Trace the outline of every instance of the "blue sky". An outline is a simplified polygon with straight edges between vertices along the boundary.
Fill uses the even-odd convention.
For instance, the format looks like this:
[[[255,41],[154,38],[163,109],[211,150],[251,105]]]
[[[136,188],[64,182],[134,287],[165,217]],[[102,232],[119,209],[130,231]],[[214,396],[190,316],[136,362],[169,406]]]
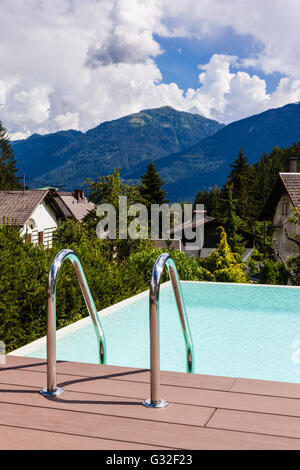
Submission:
[[[299,38],[300,0],[194,0],[73,0],[20,0],[16,2],[1,0],[0,5],[1,28],[0,33],[0,58],[0,116],[12,139],[26,138],[34,133],[44,134],[65,129],[87,130],[104,121],[115,119],[145,109],[168,105],[182,111],[197,113],[226,124],[266,110],[300,100],[300,57]]]
[[[204,39],[192,38],[164,38],[154,34],[154,39],[159,43],[164,52],[163,54],[158,56],[155,60],[162,74],[163,82],[168,84],[174,82],[185,91],[189,88],[195,88],[199,87],[199,73],[198,64],[207,64],[213,54],[221,54],[238,56],[241,59],[256,55],[262,52],[264,48],[263,44],[250,35],[238,35],[232,28],[228,27],[218,31],[218,34],[209,36]],[[267,93],[271,93],[275,91],[278,85],[279,81],[284,75],[279,72],[274,72],[270,74],[265,74],[264,72],[253,67],[241,67],[240,65],[239,70],[254,74],[265,80],[267,85]],[[235,66],[231,68],[235,71]]]

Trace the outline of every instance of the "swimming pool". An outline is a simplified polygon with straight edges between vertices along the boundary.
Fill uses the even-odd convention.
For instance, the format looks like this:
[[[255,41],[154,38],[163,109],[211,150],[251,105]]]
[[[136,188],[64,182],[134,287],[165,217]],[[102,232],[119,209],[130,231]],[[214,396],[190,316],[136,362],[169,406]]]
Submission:
[[[194,344],[195,356],[195,372],[203,374],[294,382],[300,382],[300,288],[287,287],[196,282],[187,282],[181,281],[181,285]],[[149,350],[149,294],[146,292],[104,310],[99,313],[106,339],[107,353],[107,364],[144,368],[149,368],[150,357]],[[161,286],[160,303],[160,348],[161,370],[186,371],[185,345],[171,284],[166,283]],[[90,319],[87,318],[57,332],[57,360],[98,363],[98,352],[97,340]],[[44,338],[13,352],[13,354],[42,358],[46,358],[46,343]]]

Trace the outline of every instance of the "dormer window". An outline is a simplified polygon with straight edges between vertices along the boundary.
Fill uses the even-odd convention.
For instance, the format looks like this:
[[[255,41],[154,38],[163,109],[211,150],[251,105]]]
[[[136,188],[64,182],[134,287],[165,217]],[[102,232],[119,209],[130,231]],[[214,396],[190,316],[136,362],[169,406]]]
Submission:
[[[281,205],[282,215],[287,215],[287,199],[288,198],[284,197],[282,199]]]

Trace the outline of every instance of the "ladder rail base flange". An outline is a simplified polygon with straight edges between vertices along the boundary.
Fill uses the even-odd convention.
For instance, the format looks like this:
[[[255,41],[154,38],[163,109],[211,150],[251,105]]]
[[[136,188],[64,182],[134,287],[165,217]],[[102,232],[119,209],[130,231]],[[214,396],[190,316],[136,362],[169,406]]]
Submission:
[[[64,393],[64,390],[62,388],[58,387],[53,391],[48,391],[47,387],[46,387],[41,390],[40,389],[40,393],[44,396],[49,397],[54,397],[60,395]]]
[[[162,408],[167,407],[169,403],[165,400],[163,399],[161,399],[157,402],[152,402],[152,401],[150,398],[146,400],[143,403],[144,406],[150,408]]]

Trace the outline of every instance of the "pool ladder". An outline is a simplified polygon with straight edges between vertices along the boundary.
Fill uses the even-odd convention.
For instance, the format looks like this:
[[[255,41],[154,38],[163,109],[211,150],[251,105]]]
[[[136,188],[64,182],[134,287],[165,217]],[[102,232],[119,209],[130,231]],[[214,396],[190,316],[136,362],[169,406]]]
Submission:
[[[57,254],[53,261],[49,272],[47,298],[47,386],[41,390],[42,394],[49,397],[59,395],[64,392],[62,388],[57,387],[56,380],[56,287],[60,270],[64,261],[68,259],[72,262],[83,296],[97,336],[99,348],[99,360],[100,364],[105,364],[106,360],[106,352],[105,339],[99,318],[82,266],[78,257],[72,250],[64,249]]]
[[[143,402],[144,406],[155,408],[162,408],[167,406],[168,402],[160,397],[160,365],[159,342],[159,302],[160,286],[165,265],[167,266],[176,301],[178,311],[180,319],[185,342],[186,354],[186,370],[189,374],[194,372],[194,351],[192,338],[187,316],[178,274],[174,260],[167,252],[158,257],[154,265],[150,287],[149,307],[150,313],[150,383],[151,397]]]
[[[175,297],[185,342],[186,352],[186,370],[189,374],[194,372],[194,354],[192,338],[182,294],[178,274],[174,260],[169,254],[165,253],[158,257],[154,265],[150,287],[149,305],[150,315],[150,383],[151,397],[143,402],[146,407],[157,408],[162,408],[167,406],[168,402],[160,397],[160,365],[159,342],[159,302],[160,286],[164,267],[167,266]],[[49,273],[48,281],[47,304],[47,386],[41,390],[42,394],[48,397],[58,396],[64,392],[62,388],[57,387],[56,378],[56,287],[60,270],[64,261],[68,259],[72,262],[90,316],[97,336],[99,348],[99,360],[100,364],[106,364],[106,352],[105,339],[96,308],[86,280],[84,272],[79,259],[75,253],[71,250],[65,249],[57,254],[52,263]]]

